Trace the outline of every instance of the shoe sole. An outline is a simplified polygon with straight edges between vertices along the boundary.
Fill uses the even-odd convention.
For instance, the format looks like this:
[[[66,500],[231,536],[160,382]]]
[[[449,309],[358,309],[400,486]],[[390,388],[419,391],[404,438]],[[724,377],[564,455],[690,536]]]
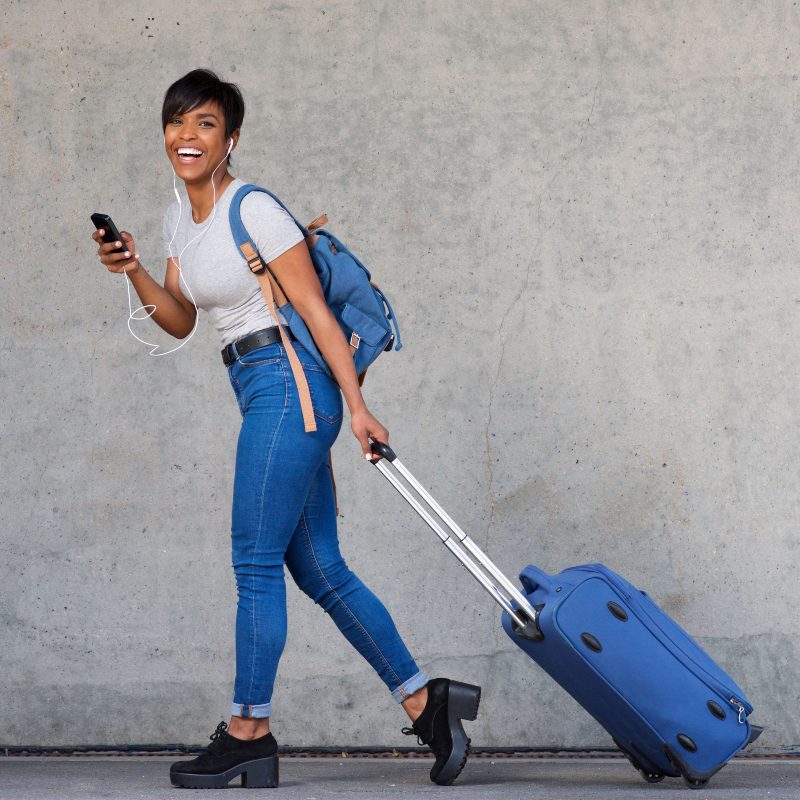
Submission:
[[[270,757],[248,761],[233,767],[221,773],[213,774],[170,773],[170,778],[172,785],[184,788],[202,789],[225,788],[233,778],[241,775],[241,787],[246,788],[278,788],[279,778],[278,755]]]
[[[452,749],[449,757],[437,774],[431,773],[431,780],[440,785],[449,785],[453,783],[465,766],[469,753],[470,740],[466,735],[461,720],[474,721],[477,717],[481,694],[481,687],[450,680],[448,691],[448,722],[452,740]]]

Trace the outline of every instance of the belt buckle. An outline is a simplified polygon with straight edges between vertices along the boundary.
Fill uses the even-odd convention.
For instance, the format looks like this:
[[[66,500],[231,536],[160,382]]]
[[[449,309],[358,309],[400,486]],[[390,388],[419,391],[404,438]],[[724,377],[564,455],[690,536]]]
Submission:
[[[239,358],[239,356],[235,348],[235,343],[230,343],[224,347],[222,353],[225,366],[229,366],[235,361]]]

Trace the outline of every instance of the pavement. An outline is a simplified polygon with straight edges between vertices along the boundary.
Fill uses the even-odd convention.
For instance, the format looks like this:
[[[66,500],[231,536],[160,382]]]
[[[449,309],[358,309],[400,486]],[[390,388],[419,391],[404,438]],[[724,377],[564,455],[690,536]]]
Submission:
[[[800,796],[800,758],[737,758],[718,773],[704,789],[690,790],[680,779],[668,778],[656,785],[646,784],[624,759],[612,757],[499,757],[472,757],[454,786],[443,788],[429,782],[428,773],[433,759],[417,757],[321,757],[281,756],[279,789],[248,789],[246,797],[266,797],[276,800],[347,800],[354,798],[436,798],[496,800],[632,800],[682,796],[696,800],[798,800]],[[64,800],[83,799],[146,800],[161,798],[176,800],[199,795],[204,800],[239,798],[241,790],[237,779],[224,790],[195,790],[172,788],[167,772],[174,756],[0,756],[0,800]]]

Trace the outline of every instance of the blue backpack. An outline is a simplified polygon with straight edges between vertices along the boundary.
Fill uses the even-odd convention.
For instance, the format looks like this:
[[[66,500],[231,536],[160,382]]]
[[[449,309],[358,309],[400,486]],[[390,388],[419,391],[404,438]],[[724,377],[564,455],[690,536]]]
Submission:
[[[254,184],[246,184],[238,189],[231,202],[229,216],[232,235],[244,259],[256,275],[263,275],[267,270],[275,283],[280,285],[266,263],[261,260],[254,242],[243,225],[240,212],[241,201],[250,192],[259,191],[270,195],[292,218],[305,237],[311,259],[319,278],[326,301],[352,348],[356,372],[361,379],[367,369],[383,351],[402,349],[402,341],[396,319],[390,303],[378,287],[372,283],[370,273],[357,257],[335,236],[322,227],[313,227],[317,220],[306,229],[271,191]],[[279,306],[294,336],[328,375],[332,377],[331,371],[317,347],[303,320],[287,300]],[[267,281],[262,278],[262,289]]]

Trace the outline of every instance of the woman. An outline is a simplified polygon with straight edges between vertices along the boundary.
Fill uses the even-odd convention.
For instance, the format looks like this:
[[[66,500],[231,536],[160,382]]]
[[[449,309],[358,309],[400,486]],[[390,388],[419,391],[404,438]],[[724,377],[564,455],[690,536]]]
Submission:
[[[222,721],[211,736],[211,745],[197,758],[171,765],[171,780],[174,785],[197,788],[222,787],[239,774],[245,786],[277,786],[277,744],[270,730],[272,688],[286,633],[284,563],[298,586],[326,611],[358,652],[370,663],[413,722],[403,733],[416,734],[437,756],[430,777],[438,784],[451,784],[465,764],[469,747],[460,719],[475,719],[481,688],[440,678],[428,680],[411,657],[385,607],[345,565],[340,553],[329,453],[342,425],[342,394],[350,412],[351,428],[366,458],[372,458],[369,438],[388,442],[388,431],[369,411],[361,394],[349,345],[326,303],[303,236],[289,215],[268,194],[251,192],[241,203],[242,220],[294,308],[302,317],[336,380],[332,380],[297,341],[293,344],[307,376],[316,414],[317,431],[305,433],[298,397],[286,351],[255,276],[248,269],[234,243],[227,218],[230,200],[243,181],[230,175],[230,154],[239,140],[245,105],[238,88],[207,70],[194,70],[175,82],[166,92],[162,109],[165,150],[176,176],[184,182],[188,203],[175,201],[164,214],[164,237],[168,258],[163,288],[142,267],[132,234],[121,232],[123,242],[102,244],[102,229],[94,234],[100,260],[110,272],[126,274],[157,325],[181,339],[195,330],[196,304],[208,312],[223,344],[223,357],[242,417],[236,459],[232,515],[232,559],[238,590],[236,625],[236,673],[229,725]]]

